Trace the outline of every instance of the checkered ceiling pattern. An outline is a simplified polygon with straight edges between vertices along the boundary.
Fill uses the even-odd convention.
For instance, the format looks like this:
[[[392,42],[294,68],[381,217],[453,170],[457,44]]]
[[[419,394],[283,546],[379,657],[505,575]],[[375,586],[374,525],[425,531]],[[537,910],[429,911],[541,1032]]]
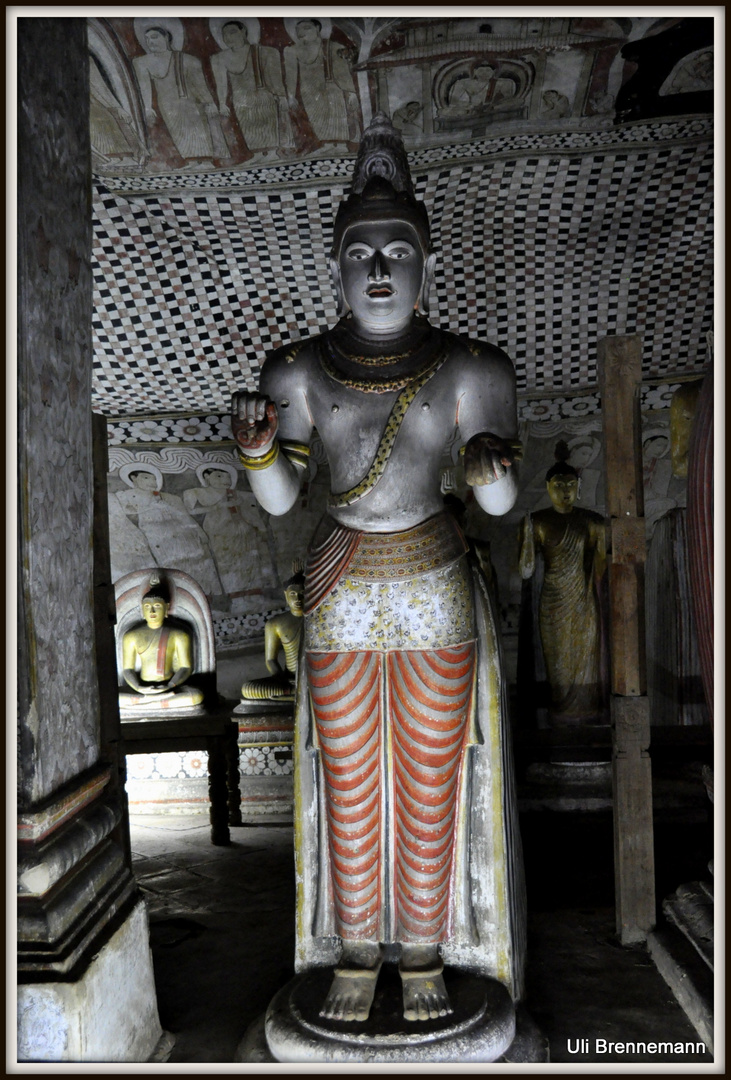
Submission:
[[[537,153],[433,164],[415,177],[417,193],[428,207],[439,261],[432,301],[432,321],[443,327],[497,343],[513,357],[520,392],[571,395],[597,386],[596,343],[607,334],[642,333],[645,379],[663,379],[702,370],[706,362],[705,333],[712,328],[712,156],[708,138],[645,145],[615,146],[578,153]],[[199,410],[226,412],[232,390],[254,385],[265,354],[282,343],[325,330],[337,319],[326,267],[334,213],[347,185],[340,177],[296,186],[267,185],[251,190],[182,191],[143,195],[98,188],[95,201],[94,408],[113,416]]]

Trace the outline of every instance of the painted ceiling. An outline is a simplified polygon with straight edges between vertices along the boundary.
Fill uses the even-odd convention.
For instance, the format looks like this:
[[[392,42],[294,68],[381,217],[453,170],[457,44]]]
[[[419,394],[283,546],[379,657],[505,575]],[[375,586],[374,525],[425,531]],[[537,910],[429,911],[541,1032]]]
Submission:
[[[712,328],[713,20],[676,18],[318,19],[125,18],[89,19],[92,154],[94,169],[94,408],[112,417],[227,409],[232,390],[253,386],[268,350],[327,328],[337,318],[326,270],[334,212],[348,187],[360,133],[378,108],[386,110],[403,132],[418,196],[428,205],[439,262],[431,306],[431,320],[446,328],[495,342],[512,355],[522,395],[572,396],[596,389],[597,340],[608,334],[642,333],[644,376],[650,382],[692,374],[706,366],[706,333]]]

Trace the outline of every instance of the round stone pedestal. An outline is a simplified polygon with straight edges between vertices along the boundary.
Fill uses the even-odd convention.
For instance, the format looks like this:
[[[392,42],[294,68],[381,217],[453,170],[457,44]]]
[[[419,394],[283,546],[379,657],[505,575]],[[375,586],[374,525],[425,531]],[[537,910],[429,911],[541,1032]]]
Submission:
[[[445,982],[453,1010],[451,1016],[429,1021],[405,1021],[402,1012],[401,981],[394,965],[383,965],[369,1019],[363,1022],[344,1022],[324,1019],[318,1014],[333,978],[331,969],[317,969],[297,976],[274,997],[266,1014],[265,1029],[267,1047],[275,1061],[289,1063],[443,1063],[456,1062],[489,1063],[501,1057],[513,1042],[516,1028],[515,1009],[509,993],[500,982],[457,971],[445,971]]]

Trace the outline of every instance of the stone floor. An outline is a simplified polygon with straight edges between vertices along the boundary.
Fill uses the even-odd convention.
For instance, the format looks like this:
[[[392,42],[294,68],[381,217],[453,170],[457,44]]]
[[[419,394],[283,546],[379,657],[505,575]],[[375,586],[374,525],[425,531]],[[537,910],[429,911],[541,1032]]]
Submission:
[[[250,1023],[263,1012],[272,996],[293,974],[295,890],[291,827],[264,825],[234,829],[231,847],[212,847],[205,816],[134,816],[130,824],[134,869],[147,902],[161,1022],[177,1038],[169,1063],[233,1063],[236,1047]],[[536,826],[528,820],[523,827],[530,913],[529,922],[528,1009],[549,1041],[552,1063],[681,1062],[710,1066],[712,1059],[643,948],[623,949],[615,937],[611,890],[611,832],[593,820],[584,834],[568,831],[565,821],[548,821],[544,816]],[[698,1053],[640,1055],[595,1052],[595,1039],[611,1042],[691,1042],[699,1046]],[[556,857],[545,857],[550,836]]]

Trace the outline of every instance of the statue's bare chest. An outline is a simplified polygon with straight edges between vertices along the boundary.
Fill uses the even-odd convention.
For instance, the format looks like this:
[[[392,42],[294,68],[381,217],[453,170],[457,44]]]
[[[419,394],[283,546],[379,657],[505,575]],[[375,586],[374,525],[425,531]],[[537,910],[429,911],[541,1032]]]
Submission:
[[[331,378],[324,371],[315,381],[308,396],[313,421],[327,451],[331,466],[347,451],[347,471],[353,475],[362,474],[385,444],[389,444],[389,457],[396,461],[418,457],[422,466],[440,459],[446,441],[454,429],[456,412],[453,390],[436,376],[420,386],[415,382],[397,390],[380,393],[345,385]]]

